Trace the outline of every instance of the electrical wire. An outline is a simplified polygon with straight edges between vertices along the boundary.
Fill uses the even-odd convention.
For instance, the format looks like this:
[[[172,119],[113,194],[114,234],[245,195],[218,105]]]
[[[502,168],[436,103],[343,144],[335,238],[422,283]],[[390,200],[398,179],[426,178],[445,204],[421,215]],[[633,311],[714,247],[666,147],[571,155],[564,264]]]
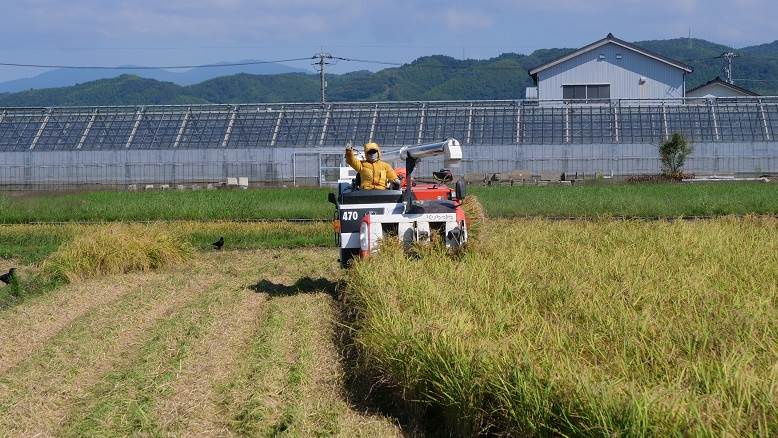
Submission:
[[[251,61],[234,63],[212,64],[188,65],[162,66],[94,66],[72,65],[52,65],[36,64],[8,63],[0,62],[0,66],[19,67],[42,68],[74,69],[93,70],[148,70],[165,69],[169,70],[182,69],[211,68],[220,67],[243,66],[267,64],[309,60],[315,57],[306,57],[304,58],[296,58],[267,61]]]
[[[401,63],[385,61],[367,60],[361,59],[347,58],[335,56],[331,56],[334,59],[345,61],[363,63],[378,64],[383,65],[402,66],[406,64]]]
[[[445,69],[466,69],[476,67],[473,65],[446,65],[424,64],[401,63],[395,62],[347,58],[332,56],[332,58],[338,60],[365,63],[396,66],[402,66],[406,68],[422,68]],[[479,66],[478,69],[497,70],[503,70],[514,71],[517,69],[523,70],[525,68],[519,65],[515,66],[490,66]]]

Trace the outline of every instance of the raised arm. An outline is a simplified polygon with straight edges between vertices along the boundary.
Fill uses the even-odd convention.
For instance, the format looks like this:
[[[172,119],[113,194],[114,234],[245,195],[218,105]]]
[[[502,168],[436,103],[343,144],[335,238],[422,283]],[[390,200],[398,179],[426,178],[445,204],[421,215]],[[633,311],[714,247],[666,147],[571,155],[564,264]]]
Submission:
[[[354,148],[349,145],[346,149],[345,154],[345,158],[348,165],[358,172],[362,169],[362,164],[354,152]]]

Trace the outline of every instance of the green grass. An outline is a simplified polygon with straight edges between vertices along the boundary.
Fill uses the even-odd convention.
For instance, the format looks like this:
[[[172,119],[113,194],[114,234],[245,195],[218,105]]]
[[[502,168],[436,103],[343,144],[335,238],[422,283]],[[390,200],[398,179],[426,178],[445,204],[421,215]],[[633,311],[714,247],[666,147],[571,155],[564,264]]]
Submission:
[[[597,184],[568,187],[558,186],[472,187],[470,192],[478,196],[490,218],[507,218],[537,216],[582,217],[609,216],[650,217],[715,216],[735,214],[778,214],[778,184],[755,182],[733,182],[729,183],[685,184],[667,183],[625,184]]]
[[[64,242],[72,238],[74,230],[69,227],[45,225],[31,227],[23,225],[12,225],[10,226],[0,226],[0,259],[14,259],[23,264],[30,264],[40,261],[53,252]]]
[[[278,189],[271,189],[131,192],[95,192],[75,194],[48,194],[20,196],[0,196],[0,223],[62,222],[77,221],[145,221],[168,220],[198,220],[203,221],[224,220],[291,219],[329,219],[332,215],[332,205],[326,202],[328,189]]]
[[[511,431],[515,435],[620,436],[768,436],[778,434],[778,366],[778,330],[778,219],[749,217],[690,222],[593,221],[583,222],[531,220],[489,222],[476,245],[456,259],[434,250],[422,250],[420,257],[407,257],[394,245],[350,271],[347,300],[358,312],[356,338],[369,365],[400,386],[405,396],[440,408],[452,429],[472,433],[486,429],[492,432]]]
[[[308,188],[197,191],[109,192],[57,195],[0,196],[0,223],[64,222],[77,221],[155,221],[159,220],[226,221],[289,219],[305,219],[326,220],[331,218],[334,208],[326,199],[329,189]],[[559,186],[471,187],[470,191],[479,197],[491,218],[537,216],[589,217],[606,215],[617,216],[677,217],[682,216],[716,216],[732,214],[778,214],[778,184],[739,182],[735,183],[686,184],[657,183],[637,184],[597,184],[568,187]]]

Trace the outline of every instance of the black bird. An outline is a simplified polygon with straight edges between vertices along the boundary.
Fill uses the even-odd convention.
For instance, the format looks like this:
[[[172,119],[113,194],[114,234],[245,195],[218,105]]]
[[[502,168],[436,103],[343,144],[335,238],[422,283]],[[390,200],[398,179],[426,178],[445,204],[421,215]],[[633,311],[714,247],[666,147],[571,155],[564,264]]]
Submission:
[[[0,281],[7,285],[8,284],[10,284],[13,280],[15,276],[15,274],[16,268],[12,268],[5,274],[0,275]]]
[[[221,237],[216,242],[212,243],[212,245],[215,249],[220,250],[221,250],[224,245],[224,239],[225,238]]]

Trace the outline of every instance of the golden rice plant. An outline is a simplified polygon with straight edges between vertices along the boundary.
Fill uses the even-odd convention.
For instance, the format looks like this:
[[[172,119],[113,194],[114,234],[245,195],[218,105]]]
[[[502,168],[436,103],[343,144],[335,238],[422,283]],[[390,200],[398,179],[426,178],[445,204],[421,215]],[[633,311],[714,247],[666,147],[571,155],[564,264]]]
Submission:
[[[152,224],[148,225],[113,224],[109,225],[91,227],[91,232],[81,234],[63,244],[42,263],[42,271],[52,278],[70,282],[105,275],[125,273],[133,271],[147,271],[178,264],[186,260],[193,250],[190,244],[174,234],[166,231],[162,226]]]
[[[472,241],[476,241],[486,219],[486,215],[485,210],[477,196],[473,195],[469,195],[464,200],[462,206],[467,219],[468,239]]]
[[[690,222],[593,221],[586,222],[530,220],[488,222],[475,249],[456,259],[432,250],[412,259],[391,246],[349,271],[347,299],[360,316],[353,328],[369,365],[403,388],[406,397],[440,407],[453,429],[475,433],[483,431],[521,435],[636,435],[769,436],[778,433],[778,271],[778,219],[749,217]]]

